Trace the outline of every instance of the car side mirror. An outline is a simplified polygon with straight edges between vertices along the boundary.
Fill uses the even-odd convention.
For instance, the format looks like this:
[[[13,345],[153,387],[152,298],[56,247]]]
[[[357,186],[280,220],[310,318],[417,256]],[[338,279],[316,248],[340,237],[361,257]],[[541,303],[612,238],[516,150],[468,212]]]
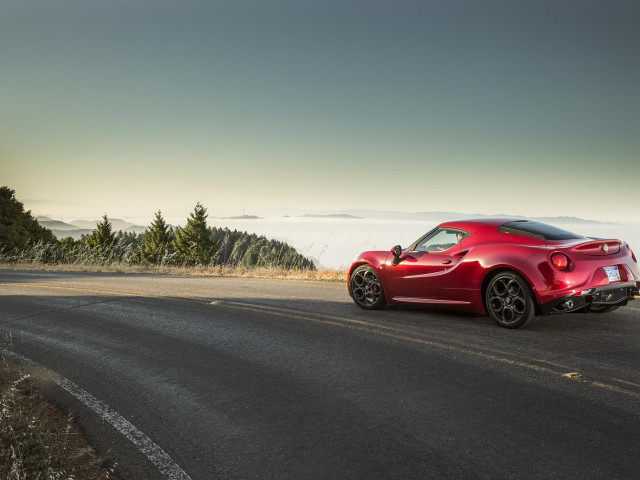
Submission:
[[[396,259],[398,259],[402,253],[402,247],[399,245],[395,245],[390,251]]]

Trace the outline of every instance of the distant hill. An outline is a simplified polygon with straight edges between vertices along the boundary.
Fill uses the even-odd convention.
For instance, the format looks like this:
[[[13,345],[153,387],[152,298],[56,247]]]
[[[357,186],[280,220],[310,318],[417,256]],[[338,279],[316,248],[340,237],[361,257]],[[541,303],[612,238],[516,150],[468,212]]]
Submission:
[[[597,221],[567,216],[560,216],[556,217],[531,217],[532,220],[548,223],[560,223],[583,224],[604,224],[604,222]],[[610,224],[616,224],[618,223],[612,222],[607,222]]]
[[[94,229],[99,221],[87,220],[74,220],[69,223],[73,224],[76,228],[85,228]]]
[[[223,217],[220,219],[238,219],[245,220],[259,219],[263,218],[258,216],[252,215],[242,215],[238,216],[235,216]]]
[[[88,229],[63,230],[52,229],[52,231],[57,238],[60,239],[67,237],[71,237],[75,240],[81,239],[81,236],[91,234],[92,230]]]
[[[62,230],[60,231],[75,230],[79,227],[64,222],[51,219],[48,217],[39,216],[37,219],[38,223],[43,226],[52,230]]]
[[[70,236],[77,240],[82,236],[90,233],[92,229],[79,228],[75,225],[56,220],[43,216],[38,216],[37,220],[39,224],[51,230],[54,235],[59,239]]]
[[[334,215],[350,215],[356,218],[385,219],[412,220],[422,220],[432,222],[441,222],[451,220],[458,220],[474,218],[508,217],[509,218],[526,218],[547,223],[570,224],[604,224],[605,222],[584,219],[577,217],[566,216],[548,217],[526,217],[521,215],[499,214],[464,213],[456,212],[437,211],[433,212],[412,212],[390,211],[364,210],[344,210]]]
[[[113,230],[117,232],[121,230],[127,232],[141,233],[145,231],[147,227],[143,226],[136,225],[130,222],[125,221],[121,219],[113,218],[109,218],[109,221],[112,225]],[[90,229],[91,230],[95,229],[97,224],[101,222],[101,220],[76,220],[68,222],[78,228]]]
[[[326,218],[347,219],[362,219],[363,217],[353,215],[344,213],[335,213],[333,214],[306,214],[299,216],[301,217],[316,218]]]
[[[51,219],[51,218],[43,216],[38,216],[37,220],[39,224],[51,230],[55,236],[59,239],[70,236],[76,240],[82,236],[90,234],[96,227],[100,220],[91,221],[85,220],[75,220],[68,223]],[[119,219],[108,219],[112,223],[113,229],[116,232],[120,230],[127,232],[141,233],[147,228]]]

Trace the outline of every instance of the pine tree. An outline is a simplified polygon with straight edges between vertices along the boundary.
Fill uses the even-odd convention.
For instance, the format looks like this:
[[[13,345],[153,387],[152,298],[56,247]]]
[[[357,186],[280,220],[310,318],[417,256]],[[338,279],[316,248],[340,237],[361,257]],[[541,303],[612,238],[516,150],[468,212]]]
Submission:
[[[66,250],[70,250],[74,248],[78,243],[70,236],[68,236],[63,238],[58,241],[60,246],[64,249]]]
[[[147,264],[160,264],[167,254],[171,253],[172,245],[172,231],[163,218],[160,209],[155,215],[155,217],[149,228],[143,234],[141,251],[142,263]]]
[[[112,226],[108,219],[106,213],[101,222],[96,225],[96,227],[89,236],[85,237],[85,245],[90,248],[95,249],[101,254],[105,253],[109,249],[113,247],[116,241],[116,235],[112,230]]]
[[[211,264],[216,253],[216,244],[212,238],[206,224],[207,213],[206,209],[199,201],[190,215],[184,228],[177,227],[173,245],[179,261],[187,265],[207,265]]]

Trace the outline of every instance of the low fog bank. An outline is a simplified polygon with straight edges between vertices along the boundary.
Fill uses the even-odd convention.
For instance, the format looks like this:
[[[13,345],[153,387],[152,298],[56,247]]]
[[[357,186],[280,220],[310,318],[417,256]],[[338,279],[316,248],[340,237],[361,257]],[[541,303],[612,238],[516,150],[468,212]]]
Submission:
[[[357,254],[366,250],[388,250],[395,245],[399,244],[405,247],[441,222],[437,221],[398,220],[384,219],[344,219],[301,217],[287,217],[285,218],[268,218],[247,220],[237,219],[210,219],[210,224],[219,227],[227,227],[231,229],[245,230],[287,242],[301,253],[314,259],[320,268],[346,268]],[[617,238],[628,242],[635,251],[640,251],[640,223],[579,223],[546,221],[559,227],[581,235],[608,238]]]

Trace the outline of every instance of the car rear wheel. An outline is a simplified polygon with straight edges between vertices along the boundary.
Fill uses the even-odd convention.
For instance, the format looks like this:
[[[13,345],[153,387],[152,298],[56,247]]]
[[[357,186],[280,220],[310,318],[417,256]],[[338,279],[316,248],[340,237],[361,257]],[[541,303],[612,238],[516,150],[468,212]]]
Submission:
[[[598,313],[605,313],[612,312],[616,310],[621,306],[618,305],[592,305],[589,310],[589,312]]]
[[[377,309],[381,308],[386,304],[386,300],[380,279],[375,270],[370,265],[363,265],[356,268],[351,276],[350,283],[350,289],[352,297],[358,306],[365,309]]]
[[[497,273],[492,277],[488,285],[485,296],[487,310],[490,316],[500,325],[506,328],[517,328],[524,327],[531,323],[536,317],[535,312],[535,305],[532,292],[526,281],[518,273],[507,271]]]

